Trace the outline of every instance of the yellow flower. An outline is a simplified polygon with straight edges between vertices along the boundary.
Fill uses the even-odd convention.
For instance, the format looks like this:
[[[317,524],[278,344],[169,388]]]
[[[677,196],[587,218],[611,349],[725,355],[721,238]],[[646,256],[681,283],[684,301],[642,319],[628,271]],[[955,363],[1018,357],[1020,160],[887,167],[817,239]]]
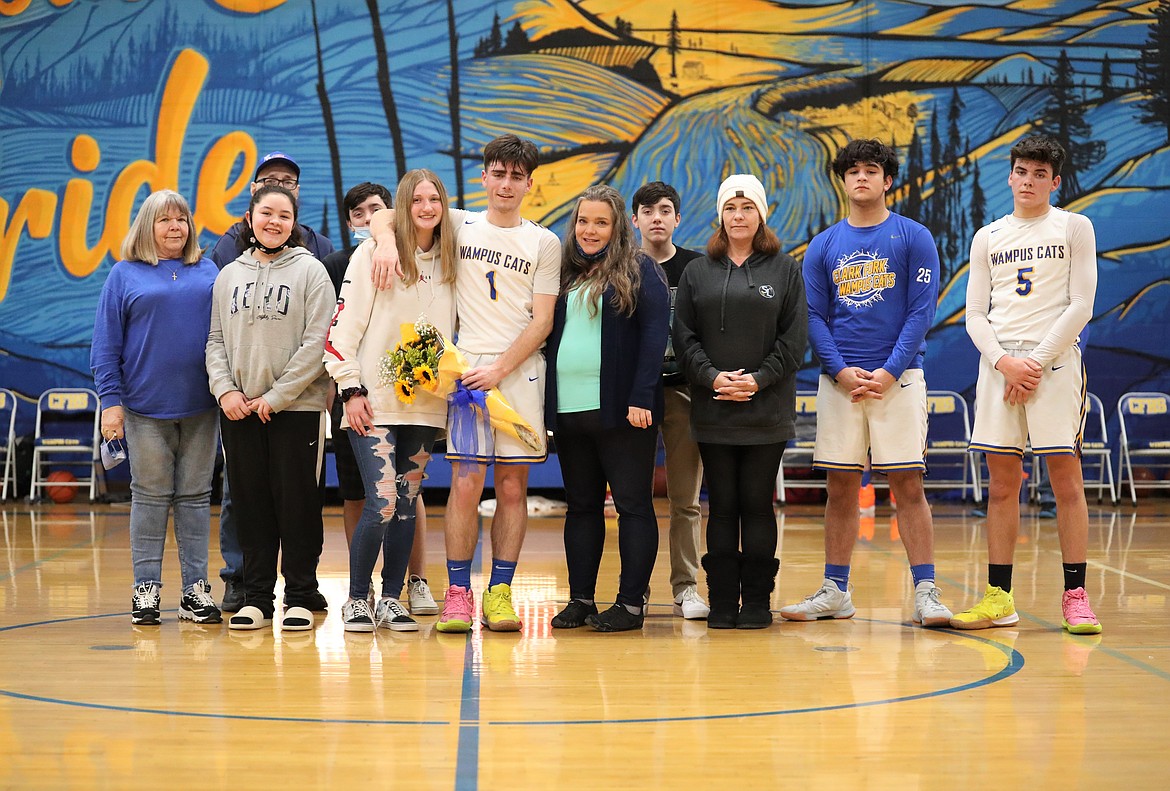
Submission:
[[[420,335],[415,329],[413,325],[403,325],[402,338],[399,348],[412,344],[420,340]]]
[[[437,382],[435,375],[430,366],[425,364],[413,368],[413,377],[423,388],[428,389],[432,388]]]
[[[407,404],[412,404],[414,400],[414,390],[410,383],[400,380],[395,383],[395,392],[400,401]]]

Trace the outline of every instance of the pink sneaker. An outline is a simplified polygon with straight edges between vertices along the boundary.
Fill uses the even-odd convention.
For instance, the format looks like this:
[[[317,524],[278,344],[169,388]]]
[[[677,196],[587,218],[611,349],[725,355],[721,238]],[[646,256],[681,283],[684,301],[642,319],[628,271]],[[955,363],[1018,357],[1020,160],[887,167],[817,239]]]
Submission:
[[[1091,608],[1084,587],[1064,591],[1062,600],[1063,622],[1064,629],[1073,634],[1090,635],[1101,633],[1102,628]]]
[[[471,590],[457,586],[450,586],[446,593],[441,615],[435,627],[438,631],[446,633],[465,633],[471,630],[474,612],[474,598]]]

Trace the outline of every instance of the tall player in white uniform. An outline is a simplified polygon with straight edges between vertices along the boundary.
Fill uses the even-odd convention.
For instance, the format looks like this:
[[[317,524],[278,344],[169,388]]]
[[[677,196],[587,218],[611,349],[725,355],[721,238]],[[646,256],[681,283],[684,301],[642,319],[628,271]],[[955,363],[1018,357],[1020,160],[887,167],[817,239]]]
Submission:
[[[1086,379],[1077,338],[1092,316],[1097,280],[1095,233],[1090,219],[1049,205],[1052,194],[1058,189],[1065,150],[1049,136],[1032,136],[1019,141],[1011,150],[1010,186],[1013,194],[1013,212],[978,230],[972,242],[966,312],[967,331],[980,352],[975,421],[970,448],[985,453],[990,474],[988,516],[988,585],[982,602],[951,619],[954,628],[977,629],[1018,623],[1012,592],[1012,563],[1019,530],[1019,494],[1023,479],[1022,457],[1030,437],[1033,454],[1045,457],[1057,503],[1057,523],[1064,570],[1063,627],[1073,634],[1098,634],[1102,630],[1085,593],[1088,520],[1079,447],[1085,418]]]
[[[475,608],[471,585],[471,566],[477,539],[478,508],[488,464],[495,463],[494,480],[497,504],[491,527],[493,564],[481,607],[483,624],[493,631],[517,631],[522,625],[511,602],[511,584],[527,526],[527,490],[529,465],[546,459],[543,413],[545,361],[541,349],[552,326],[554,306],[560,285],[561,246],[554,233],[520,216],[521,202],[532,186],[532,174],[539,161],[535,144],[507,133],[485,145],[482,178],[489,208],[482,214],[452,210],[452,219],[458,223],[458,268],[456,280],[457,344],[472,367],[462,376],[463,385],[472,390],[498,389],[511,406],[531,425],[543,444],[536,452],[513,437],[480,424],[471,432],[450,431],[447,457],[455,467],[446,512],[446,545],[449,585],[437,629],[442,632],[469,632]],[[374,280],[387,286],[394,245],[389,210],[376,214],[370,228],[386,258],[377,255],[375,262],[383,265]]]

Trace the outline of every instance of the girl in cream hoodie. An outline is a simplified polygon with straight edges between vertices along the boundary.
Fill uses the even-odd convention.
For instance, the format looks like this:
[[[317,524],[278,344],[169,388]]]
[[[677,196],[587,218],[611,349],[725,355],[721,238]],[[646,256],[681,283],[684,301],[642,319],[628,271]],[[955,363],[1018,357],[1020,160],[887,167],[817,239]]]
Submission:
[[[350,545],[350,592],[343,610],[344,629],[356,632],[372,632],[376,626],[398,631],[414,631],[419,627],[399,601],[414,534],[416,501],[434,441],[447,422],[446,399],[416,388],[412,403],[401,402],[391,386],[380,383],[378,374],[381,357],[401,341],[401,325],[425,320],[451,340],[455,321],[454,285],[456,264],[455,222],[448,210],[448,197],[442,181],[430,170],[418,169],[408,172],[399,183],[396,198],[395,231],[403,277],[386,290],[376,290],[371,279],[373,240],[364,242],[352,255],[325,346],[325,366],[336,382],[345,406],[344,425],[355,452],[366,490],[365,506]],[[373,612],[368,604],[369,584],[380,548],[383,556],[381,595]]]

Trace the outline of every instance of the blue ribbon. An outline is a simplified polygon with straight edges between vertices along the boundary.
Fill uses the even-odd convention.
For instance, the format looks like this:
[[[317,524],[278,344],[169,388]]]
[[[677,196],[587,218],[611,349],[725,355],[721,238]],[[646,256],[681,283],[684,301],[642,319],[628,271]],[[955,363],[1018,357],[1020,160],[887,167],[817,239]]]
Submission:
[[[449,444],[459,449],[461,453],[477,457],[483,455],[494,459],[493,436],[490,425],[490,418],[486,400],[486,391],[468,389],[461,380],[456,382],[456,388],[448,398],[448,422]],[[481,454],[479,444],[479,430],[481,415],[486,441],[485,451]],[[461,473],[467,465],[460,465]]]

